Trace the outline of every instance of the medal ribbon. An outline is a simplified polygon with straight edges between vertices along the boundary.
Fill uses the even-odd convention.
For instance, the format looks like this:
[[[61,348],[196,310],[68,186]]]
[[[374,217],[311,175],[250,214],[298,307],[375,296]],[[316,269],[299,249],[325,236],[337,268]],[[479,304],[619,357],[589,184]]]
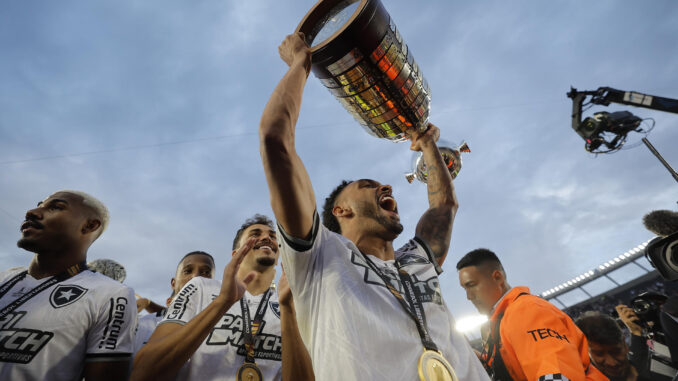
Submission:
[[[244,346],[246,350],[246,356],[245,363],[255,363],[254,354],[254,345],[256,336],[262,326],[264,316],[267,309],[269,300],[272,294],[272,288],[269,288],[263,296],[257,309],[253,322],[250,317],[249,308],[244,296],[240,301],[242,312],[242,317],[244,321]]]
[[[32,298],[41,292],[57,283],[65,280],[87,269],[86,261],[82,262],[70,267],[63,272],[52,277],[43,282],[6,306],[0,312],[0,319],[1,319]],[[12,287],[25,278],[29,271],[24,271],[11,279],[0,287],[0,298],[2,298]]]
[[[430,335],[427,326],[425,312],[422,302],[416,296],[414,287],[414,283],[411,276],[403,269],[396,260],[399,276],[405,292],[404,294],[397,290],[391,284],[389,279],[381,273],[377,267],[366,255],[360,252],[370,267],[382,280],[385,284],[387,288],[395,297],[415,323],[423,345],[428,350],[439,352],[437,347]]]

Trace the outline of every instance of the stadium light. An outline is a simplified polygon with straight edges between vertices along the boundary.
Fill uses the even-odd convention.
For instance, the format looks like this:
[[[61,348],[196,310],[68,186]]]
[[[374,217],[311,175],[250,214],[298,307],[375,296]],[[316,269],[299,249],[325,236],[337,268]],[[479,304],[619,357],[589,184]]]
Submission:
[[[465,333],[463,334],[469,333],[477,329],[484,323],[488,321],[488,317],[485,315],[476,315],[468,316],[458,319],[456,323],[455,328],[458,332]]]
[[[599,265],[596,270],[590,270],[558,285],[546,291],[541,293],[541,297],[556,297],[571,290],[582,286],[606,274],[630,263],[643,256],[645,248],[651,240],[649,240]]]

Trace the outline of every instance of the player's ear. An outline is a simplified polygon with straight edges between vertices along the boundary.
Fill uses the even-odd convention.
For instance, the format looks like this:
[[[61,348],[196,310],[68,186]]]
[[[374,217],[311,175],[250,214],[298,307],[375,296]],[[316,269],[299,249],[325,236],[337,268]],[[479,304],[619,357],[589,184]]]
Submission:
[[[336,217],[348,217],[352,215],[352,211],[350,207],[343,207],[336,205],[338,206],[334,206],[332,210],[332,214]]]
[[[101,222],[97,219],[88,219],[86,223],[84,225],[81,230],[83,234],[87,234],[93,232],[94,232],[99,228],[101,227]]]

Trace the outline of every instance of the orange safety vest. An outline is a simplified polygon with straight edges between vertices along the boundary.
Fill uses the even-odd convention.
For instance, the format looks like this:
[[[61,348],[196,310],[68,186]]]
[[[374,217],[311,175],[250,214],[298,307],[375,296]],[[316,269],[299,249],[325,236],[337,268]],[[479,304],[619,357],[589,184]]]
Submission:
[[[527,287],[515,287],[507,293],[495,308],[490,319],[490,332],[482,358],[483,363],[495,380],[507,381],[508,376],[513,381],[567,380],[574,381],[589,381],[608,380],[601,372],[590,363],[587,340],[569,316],[547,301],[531,294]],[[496,337],[499,330],[499,339]]]

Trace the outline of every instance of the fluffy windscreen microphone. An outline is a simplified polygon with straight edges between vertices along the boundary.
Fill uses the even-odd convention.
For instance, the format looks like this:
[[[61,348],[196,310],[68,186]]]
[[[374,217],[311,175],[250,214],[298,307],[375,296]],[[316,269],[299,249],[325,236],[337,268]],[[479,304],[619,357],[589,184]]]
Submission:
[[[87,264],[89,269],[95,272],[98,272],[110,278],[122,283],[126,277],[126,271],[124,267],[119,263],[113,260],[109,259],[95,259]]]
[[[643,222],[646,228],[653,233],[661,237],[667,236],[678,231],[678,212],[667,210],[655,210],[643,216]]]

